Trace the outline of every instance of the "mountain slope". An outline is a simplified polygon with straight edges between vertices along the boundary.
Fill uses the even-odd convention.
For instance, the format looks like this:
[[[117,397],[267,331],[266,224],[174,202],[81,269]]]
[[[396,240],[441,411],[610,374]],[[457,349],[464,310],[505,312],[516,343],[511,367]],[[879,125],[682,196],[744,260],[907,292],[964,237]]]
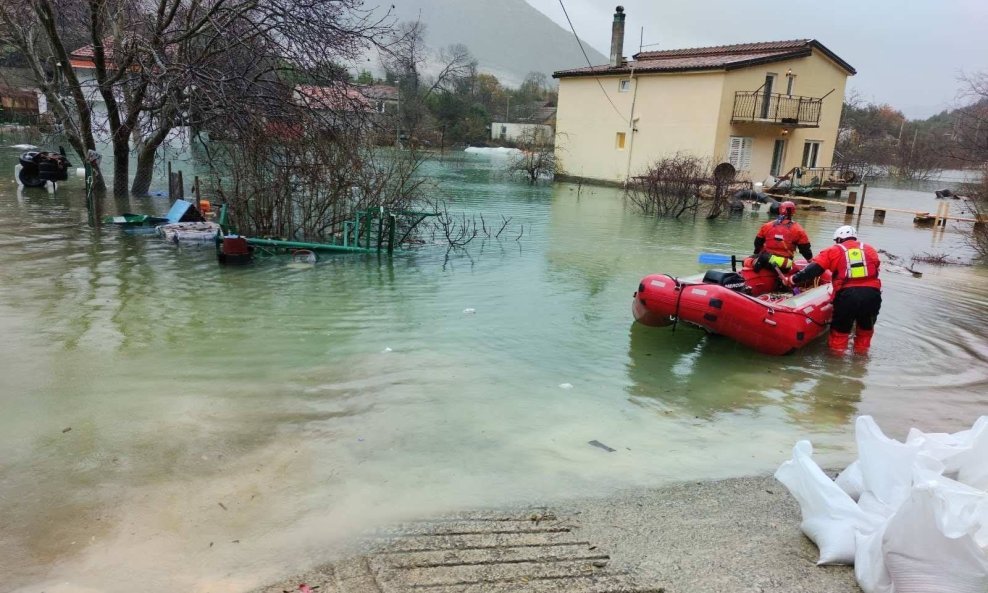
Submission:
[[[549,75],[555,70],[585,66],[586,61],[572,33],[557,24],[522,0],[394,0],[394,12],[400,21],[411,21],[419,18],[427,25],[425,41],[431,47],[438,49],[458,42],[466,45],[479,62],[481,69],[496,75],[504,83],[515,87],[531,71],[543,72]],[[593,65],[607,63],[607,58],[584,42],[584,46]],[[609,28],[610,22],[601,25]]]

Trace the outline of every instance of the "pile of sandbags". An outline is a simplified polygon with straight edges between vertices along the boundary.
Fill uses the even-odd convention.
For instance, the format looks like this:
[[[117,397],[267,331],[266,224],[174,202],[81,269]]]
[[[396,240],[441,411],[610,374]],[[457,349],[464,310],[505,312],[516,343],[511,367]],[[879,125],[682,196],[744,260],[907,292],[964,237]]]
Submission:
[[[812,459],[812,446],[807,440],[796,443],[791,460],[784,462],[774,475],[796,499],[802,512],[801,530],[820,548],[819,564],[853,564],[859,585],[867,593],[988,593],[988,416],[980,417],[971,429],[952,434],[921,432],[913,428],[904,443],[885,436],[870,416],[860,416],[856,422],[856,440],[859,458],[832,481]]]

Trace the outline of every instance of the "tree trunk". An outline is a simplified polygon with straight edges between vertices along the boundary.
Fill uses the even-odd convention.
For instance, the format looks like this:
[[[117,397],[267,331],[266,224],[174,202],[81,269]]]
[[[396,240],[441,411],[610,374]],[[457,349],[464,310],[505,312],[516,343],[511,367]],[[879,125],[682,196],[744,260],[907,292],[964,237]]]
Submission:
[[[128,140],[125,134],[122,139],[116,134],[113,140],[114,167],[113,172],[113,196],[119,198],[128,196],[129,174],[129,162],[130,152]]]
[[[132,195],[147,195],[153,178],[153,171],[155,163],[156,152],[170,132],[170,128],[163,127],[156,130],[151,137],[137,145],[137,160],[134,180],[130,190]]]
[[[138,152],[134,179],[130,191],[132,195],[144,195],[148,194],[153,175],[153,170],[155,163],[155,147],[145,146]]]

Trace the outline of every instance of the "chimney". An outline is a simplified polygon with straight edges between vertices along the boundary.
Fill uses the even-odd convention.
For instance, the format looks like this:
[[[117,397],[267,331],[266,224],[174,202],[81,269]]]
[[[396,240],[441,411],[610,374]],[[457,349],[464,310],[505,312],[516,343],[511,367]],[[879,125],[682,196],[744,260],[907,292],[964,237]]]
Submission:
[[[624,40],[624,23],[625,19],[624,8],[621,6],[617,6],[612,27],[612,36],[610,56],[610,66],[615,67],[620,66],[623,61],[622,57]]]

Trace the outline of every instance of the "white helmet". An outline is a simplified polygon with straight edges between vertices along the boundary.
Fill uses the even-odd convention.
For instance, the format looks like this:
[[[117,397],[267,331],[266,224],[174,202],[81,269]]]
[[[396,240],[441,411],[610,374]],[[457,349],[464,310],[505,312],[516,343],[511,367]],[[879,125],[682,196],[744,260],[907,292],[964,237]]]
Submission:
[[[849,225],[845,225],[836,229],[833,237],[835,241],[840,241],[849,239],[856,238],[856,231],[854,227]]]

